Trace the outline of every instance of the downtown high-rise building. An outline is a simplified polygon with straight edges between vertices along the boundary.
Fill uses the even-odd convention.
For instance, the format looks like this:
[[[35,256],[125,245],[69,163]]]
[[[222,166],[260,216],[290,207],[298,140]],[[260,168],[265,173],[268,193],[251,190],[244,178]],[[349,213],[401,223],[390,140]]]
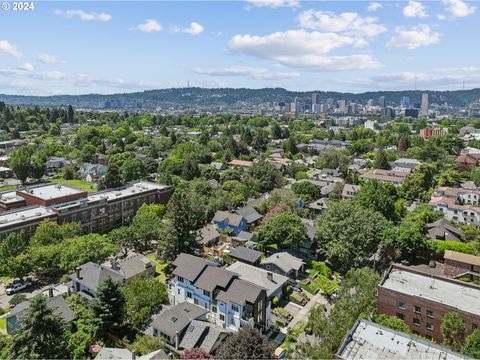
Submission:
[[[386,106],[386,101],[385,96],[380,96],[379,99],[379,105],[381,108],[385,108]]]
[[[401,99],[400,103],[401,107],[406,108],[408,108],[410,105],[410,98],[406,96],[403,96]]]
[[[428,93],[424,93],[423,95],[422,93],[421,111],[421,116],[426,117],[428,116],[429,104]]]

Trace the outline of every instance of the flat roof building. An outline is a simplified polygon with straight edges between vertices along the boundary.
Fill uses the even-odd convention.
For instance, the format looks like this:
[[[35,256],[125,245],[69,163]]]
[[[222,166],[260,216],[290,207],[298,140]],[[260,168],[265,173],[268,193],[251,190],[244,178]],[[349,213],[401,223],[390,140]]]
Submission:
[[[358,319],[352,329],[344,340],[342,344],[335,355],[336,359],[349,360],[397,359],[412,360],[451,360],[470,359],[462,354],[454,352],[444,347],[405,333],[388,328],[364,319]]]
[[[46,185],[41,185],[17,190],[16,195],[25,199],[27,205],[35,205],[50,206],[60,204],[71,201],[79,200],[88,196],[87,192],[81,189],[60,184],[48,184]]]

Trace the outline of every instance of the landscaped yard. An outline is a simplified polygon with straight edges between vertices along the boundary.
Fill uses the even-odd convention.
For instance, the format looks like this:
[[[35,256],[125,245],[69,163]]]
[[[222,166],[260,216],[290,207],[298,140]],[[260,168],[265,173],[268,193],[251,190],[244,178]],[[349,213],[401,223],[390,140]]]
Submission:
[[[49,179],[48,182],[51,183],[57,183],[70,186],[77,187],[84,190],[88,192],[92,192],[96,191],[95,187],[90,183],[89,182],[77,179],[70,180],[66,180],[62,178],[57,178],[53,179]]]
[[[0,317],[0,329],[5,330],[6,328],[6,318],[4,317]]]
[[[0,186],[0,191],[12,190],[17,188],[17,185],[3,185],[5,186]]]
[[[155,254],[151,254],[146,257],[150,260],[155,264],[156,270],[157,275],[158,273],[157,279],[163,283],[166,284],[166,276],[164,272],[164,270],[167,265],[166,263],[163,263],[156,258]]]

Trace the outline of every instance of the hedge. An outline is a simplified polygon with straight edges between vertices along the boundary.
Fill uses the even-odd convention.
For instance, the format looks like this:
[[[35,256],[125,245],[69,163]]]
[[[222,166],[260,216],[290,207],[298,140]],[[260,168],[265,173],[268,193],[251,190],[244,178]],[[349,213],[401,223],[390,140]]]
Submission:
[[[430,247],[435,251],[435,255],[439,257],[443,258],[446,250],[449,250],[467,254],[474,255],[479,255],[479,253],[471,244],[467,243],[460,242],[454,241],[447,241],[430,239],[426,241]]]

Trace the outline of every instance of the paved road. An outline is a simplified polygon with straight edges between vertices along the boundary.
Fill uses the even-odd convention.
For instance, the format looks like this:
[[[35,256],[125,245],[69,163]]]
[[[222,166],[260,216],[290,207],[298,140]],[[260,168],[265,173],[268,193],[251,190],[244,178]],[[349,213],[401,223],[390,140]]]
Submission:
[[[28,297],[26,298],[31,298],[36,295],[40,293],[44,292],[49,289],[49,285],[39,285],[34,283],[33,285],[23,290],[18,292],[24,294]],[[0,307],[4,308],[8,308],[9,306],[9,302],[13,295],[7,295],[5,291],[5,284],[1,283],[0,284]]]

